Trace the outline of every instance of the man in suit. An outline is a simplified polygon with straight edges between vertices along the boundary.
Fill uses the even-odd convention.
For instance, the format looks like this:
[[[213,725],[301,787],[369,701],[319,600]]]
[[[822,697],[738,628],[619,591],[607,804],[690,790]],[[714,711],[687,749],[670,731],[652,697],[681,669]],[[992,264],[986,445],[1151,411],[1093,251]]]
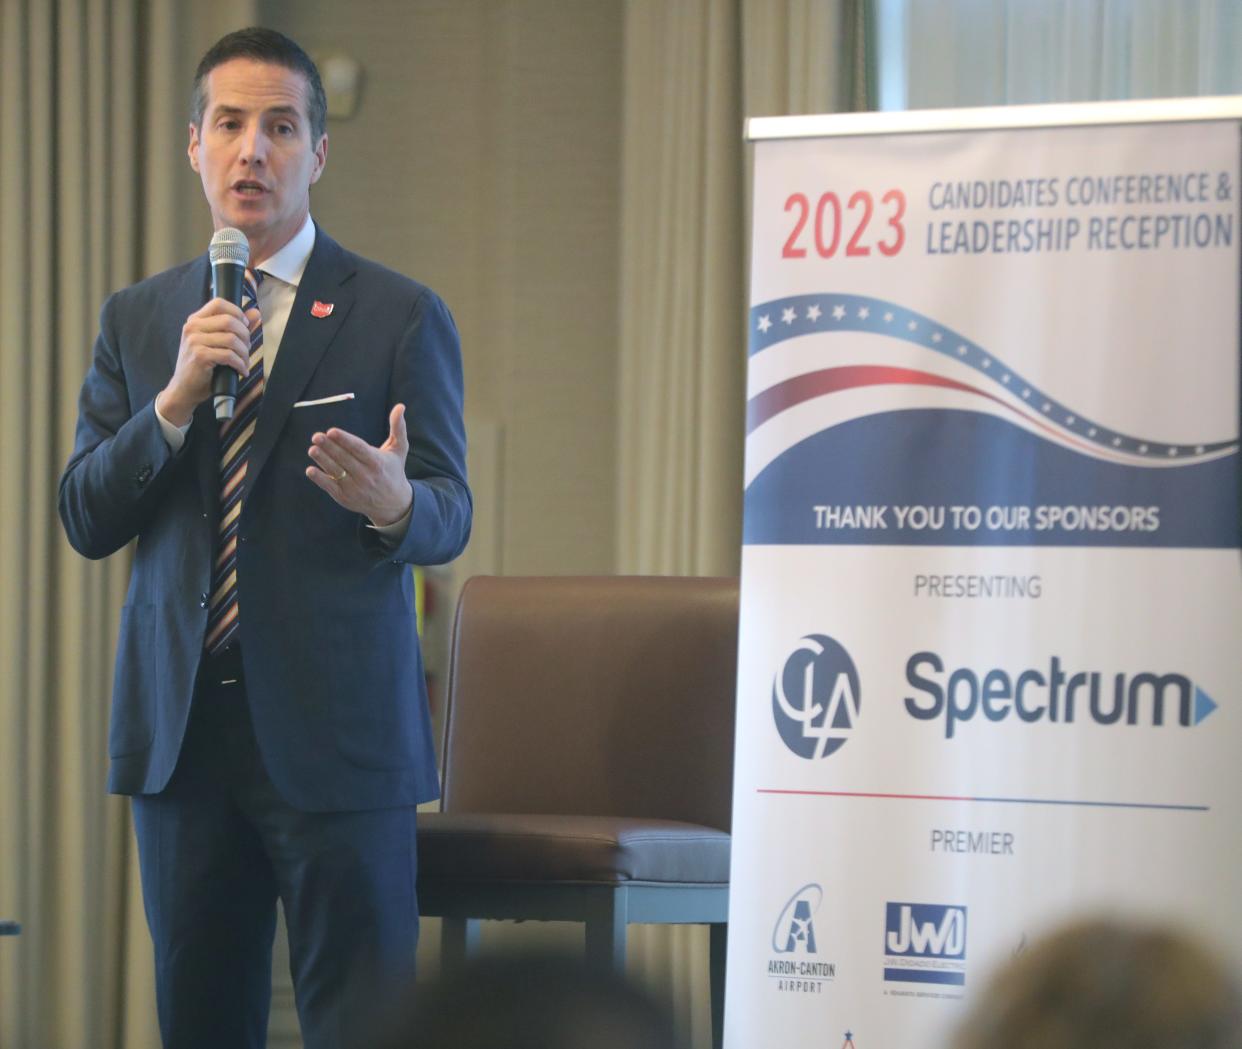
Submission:
[[[298,1010],[307,1049],[356,1045],[382,987],[411,975],[417,931],[415,805],[438,794],[408,565],[440,563],[457,556],[468,538],[472,508],[465,477],[460,350],[452,318],[432,291],[343,249],[309,218],[309,191],[327,162],[326,101],[315,65],[296,43],[271,30],[249,29],[225,37],[204,56],[196,76],[188,152],[218,229],[235,226],[248,237],[258,303],[245,311],[212,295],[205,256],[126,288],[105,302],[91,366],[83,386],[74,450],[60,482],[60,514],[71,544],[88,558],[104,557],[138,539],[118,645],[110,738],[110,791],[132,795],[146,912],[154,943],[160,1027],[167,1047],[259,1047],[265,1043],[276,900],[285,908]],[[213,416],[210,376],[222,364],[241,376],[236,415],[223,427]]]

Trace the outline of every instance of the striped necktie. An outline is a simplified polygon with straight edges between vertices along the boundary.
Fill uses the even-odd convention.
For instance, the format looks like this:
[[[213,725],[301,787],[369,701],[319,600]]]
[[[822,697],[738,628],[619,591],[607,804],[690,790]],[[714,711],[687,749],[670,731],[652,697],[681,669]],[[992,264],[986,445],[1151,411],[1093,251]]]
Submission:
[[[249,374],[239,384],[233,417],[220,426],[220,519],[213,573],[205,646],[208,653],[214,655],[228,645],[237,633],[239,623],[238,612],[237,559],[238,526],[250,443],[253,435],[264,389],[263,333],[261,322],[251,334]],[[257,306],[257,285],[261,284],[264,274],[247,270],[243,286],[242,307],[244,311]]]

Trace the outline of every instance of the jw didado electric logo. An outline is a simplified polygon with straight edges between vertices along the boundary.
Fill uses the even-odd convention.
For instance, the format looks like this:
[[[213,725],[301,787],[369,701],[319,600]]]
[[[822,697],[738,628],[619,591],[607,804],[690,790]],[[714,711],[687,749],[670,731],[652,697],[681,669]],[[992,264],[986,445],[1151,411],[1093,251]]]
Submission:
[[[776,726],[783,741],[799,758],[814,759],[827,757],[844,745],[858,722],[861,699],[859,677],[853,661],[842,645],[826,635],[814,634],[802,638],[786,658],[774,681],[772,707]]]
[[[1029,723],[1073,724],[1090,722],[1103,726],[1194,727],[1216,710],[1218,704],[1186,675],[1174,672],[1113,672],[1074,667],[1054,654],[1047,663],[1015,671],[1002,668],[979,669],[963,666],[952,668],[937,652],[921,651],[909,656],[904,675],[913,692],[905,694],[904,705],[909,716],[922,721],[943,720],[945,738],[952,739],[960,727],[981,717],[987,722],[1019,721]]]
[[[816,939],[815,916],[824,898],[822,885],[810,883],[798,889],[781,908],[773,928],[771,943],[772,954],[767,963],[766,976],[773,981],[776,991],[799,993],[821,993],[825,983],[835,978],[836,964],[820,959],[821,944]]]
[[[960,985],[965,983],[967,908],[963,906],[890,902],[886,904],[884,950],[885,954],[884,981]]]

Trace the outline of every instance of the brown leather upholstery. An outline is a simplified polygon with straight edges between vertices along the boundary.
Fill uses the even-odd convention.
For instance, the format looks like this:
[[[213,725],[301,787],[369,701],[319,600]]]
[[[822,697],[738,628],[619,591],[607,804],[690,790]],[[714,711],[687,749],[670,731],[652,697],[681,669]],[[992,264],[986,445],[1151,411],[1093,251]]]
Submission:
[[[553,578],[475,577],[462,590],[454,631],[444,749],[442,814],[420,814],[420,881],[728,884],[738,594],[737,580],[639,577]]]
[[[734,580],[631,577],[571,578],[478,578],[468,581],[460,599],[454,636],[444,757],[444,811],[566,812],[618,816],[644,815],[729,828],[737,633],[737,586]]]

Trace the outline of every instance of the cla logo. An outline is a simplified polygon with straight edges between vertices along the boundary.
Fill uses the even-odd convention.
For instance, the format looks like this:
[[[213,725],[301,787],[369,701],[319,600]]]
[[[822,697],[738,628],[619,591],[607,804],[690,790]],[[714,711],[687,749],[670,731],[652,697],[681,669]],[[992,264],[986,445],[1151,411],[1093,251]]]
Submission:
[[[813,634],[802,638],[787,659],[774,681],[772,706],[777,727],[783,741],[794,753],[803,758],[822,758],[832,754],[843,745],[857,722],[861,700],[858,675],[852,659],[841,645],[826,635]]]
[[[823,891],[820,885],[811,883],[799,889],[784,906],[774,927],[772,939],[773,950],[780,955],[798,952],[809,954],[817,953],[812,917],[822,903]]]

